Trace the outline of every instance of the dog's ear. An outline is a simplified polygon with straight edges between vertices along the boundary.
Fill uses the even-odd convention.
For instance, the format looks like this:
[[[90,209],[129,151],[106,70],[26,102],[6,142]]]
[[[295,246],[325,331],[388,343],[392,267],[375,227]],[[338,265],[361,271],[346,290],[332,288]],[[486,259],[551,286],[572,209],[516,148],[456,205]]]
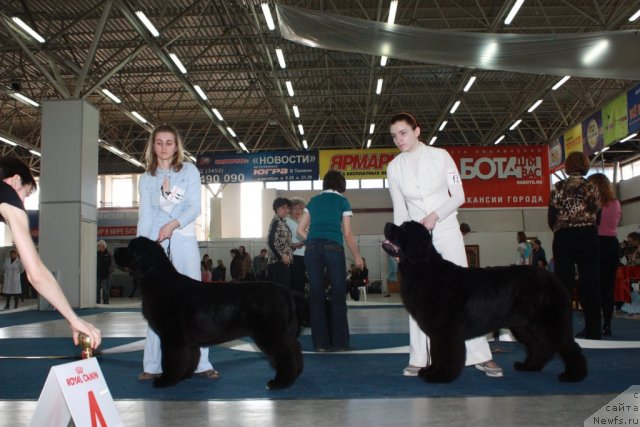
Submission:
[[[129,241],[128,249],[130,256],[130,268],[133,273],[144,274],[154,268],[154,267],[168,263],[170,264],[162,246],[158,243],[145,237],[138,237]]]
[[[122,269],[128,269],[130,265],[130,255],[129,251],[127,247],[120,247],[115,249],[114,254],[114,261],[117,266]]]

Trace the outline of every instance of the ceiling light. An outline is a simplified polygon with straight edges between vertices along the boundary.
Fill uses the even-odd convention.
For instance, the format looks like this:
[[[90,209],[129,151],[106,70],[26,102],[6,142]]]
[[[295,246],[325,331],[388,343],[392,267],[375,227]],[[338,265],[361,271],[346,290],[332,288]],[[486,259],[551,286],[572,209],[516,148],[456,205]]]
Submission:
[[[505,135],[501,135],[494,143],[494,145],[496,145],[500,143],[505,137]]]
[[[460,100],[457,100],[454,104],[450,111],[451,114],[454,114],[458,108],[461,102]]]
[[[147,120],[138,113],[136,111],[132,111],[131,114],[135,117],[141,122],[144,124],[148,123],[147,122]]]
[[[382,89],[383,79],[381,78],[380,77],[377,81],[376,94],[381,94]]]
[[[170,53],[170,57],[174,63],[178,68],[182,74],[186,74],[187,73],[187,69],[184,66],[181,61],[175,53]]]
[[[474,83],[476,79],[476,76],[471,76],[468,81],[463,90],[464,92],[468,92],[471,87]]]
[[[227,128],[226,128],[229,133],[230,133],[232,137],[236,137],[236,135],[232,128],[228,126]]]
[[[37,103],[37,102],[18,92],[16,92],[9,94],[13,97],[24,103],[25,103],[34,107],[38,107],[41,105]]]
[[[0,136],[0,141],[4,142],[12,146],[16,146],[19,145],[15,142],[11,140],[4,137]]]
[[[368,139],[366,146],[366,148],[370,148],[372,143],[372,139]]]
[[[604,52],[608,49],[609,41],[605,39],[606,40],[601,40],[590,48],[585,54],[582,60],[583,65],[592,65],[596,60],[602,56]]]
[[[569,75],[565,76],[552,87],[553,92],[554,91],[561,87],[565,82],[569,80],[571,76],[567,76]]]
[[[639,18],[640,16],[640,9],[634,13],[629,19],[630,22],[632,22]]]
[[[285,83],[289,96],[292,97],[294,96],[294,92],[293,87],[291,81],[288,81],[288,79]]]
[[[195,85],[193,86],[196,91],[203,100],[207,100],[207,96],[199,85]]]
[[[597,155],[602,154],[606,151],[610,149],[610,147],[608,146],[606,147],[605,147],[601,150],[595,153]]]
[[[387,23],[389,24],[393,24],[395,20],[397,10],[398,2],[397,0],[392,0],[390,4],[390,6],[388,18]]]
[[[509,130],[514,130],[522,121],[522,119],[518,119],[517,121],[512,124],[509,128]]]
[[[282,69],[284,69],[286,68],[286,64],[282,49],[280,48],[276,48],[276,54],[279,64]]]
[[[388,59],[387,56],[382,56],[380,60],[380,64],[383,68],[386,64]]]
[[[269,5],[266,3],[262,3],[261,6],[268,28],[272,31],[275,29],[275,24],[272,16],[270,10]]]
[[[533,112],[543,101],[544,100],[540,99],[536,101],[528,110],[529,113]]]
[[[438,130],[441,131],[445,128],[448,122],[447,120],[446,120],[442,122]]]
[[[127,159],[129,162],[139,167],[144,168],[144,165],[140,162],[132,158]]]
[[[124,155],[124,152],[113,146],[109,145],[105,145],[105,148],[110,151],[120,156]]]
[[[37,156],[41,157],[41,153],[37,151],[33,150],[29,150],[29,152]]]
[[[303,139],[302,142],[304,148],[307,149],[308,149],[308,144],[306,139]]]
[[[510,25],[515,16],[524,2],[524,0],[516,0],[516,1],[504,22],[505,25]]]
[[[216,108],[212,108],[212,111],[219,121],[224,121],[223,117],[220,113]]]
[[[480,62],[485,65],[489,64],[493,59],[498,49],[498,45],[495,41],[491,41],[483,50],[480,57]]]
[[[240,145],[241,149],[245,151],[245,152],[249,152],[249,151],[243,142],[239,142],[239,147]]]
[[[298,128],[300,135],[304,135],[304,131],[303,126],[302,124],[298,124]]]
[[[197,161],[196,157],[195,157],[192,155],[188,155],[189,159],[194,162],[196,162]]]
[[[624,138],[619,141],[621,142],[625,142],[631,139],[636,137],[639,134],[637,133],[633,133]]]
[[[433,136],[430,141],[429,144],[430,145],[434,145],[435,141],[436,143],[437,137],[438,136]]]
[[[375,123],[371,123],[370,126],[369,130],[369,134],[373,134],[375,129]]]
[[[21,28],[39,42],[41,43],[45,43],[45,39],[28,25],[18,17],[12,17],[12,20]]]
[[[300,117],[300,113],[298,108],[297,105],[293,105],[292,109],[295,117],[298,118]]]
[[[160,34],[156,28],[146,16],[142,11],[136,11],[135,13],[136,15],[139,19],[145,26],[153,36],[157,38]]]
[[[117,104],[121,104],[121,100],[111,92],[107,89],[101,89],[102,92],[109,98],[114,102]]]

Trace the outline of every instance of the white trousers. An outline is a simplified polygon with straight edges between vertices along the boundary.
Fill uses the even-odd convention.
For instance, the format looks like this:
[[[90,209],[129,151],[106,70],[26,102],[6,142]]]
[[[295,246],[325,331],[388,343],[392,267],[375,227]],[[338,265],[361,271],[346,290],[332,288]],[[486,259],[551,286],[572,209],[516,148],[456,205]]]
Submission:
[[[463,267],[468,266],[463,238],[459,228],[459,224],[455,215],[451,215],[442,221],[438,222],[432,233],[434,245],[443,258]],[[430,343],[428,338],[411,316],[409,320],[410,342],[409,364],[414,366],[423,367],[427,366],[431,363],[430,356]],[[466,366],[472,365],[484,362],[492,359],[491,351],[486,336],[480,336],[466,341]],[[443,309],[454,310],[458,307],[443,307]]]
[[[174,232],[171,239],[170,254],[172,262],[177,271],[190,277],[196,280],[200,280],[201,276],[200,269],[200,257],[197,242],[194,236],[184,236],[178,233]],[[158,336],[152,329],[148,327],[146,337],[143,358],[143,368],[145,372],[152,374],[157,374],[162,372],[161,359],[161,351],[160,340]],[[209,347],[200,347],[201,354],[199,362],[195,372],[200,373],[214,368],[209,361]],[[168,241],[164,240],[163,245],[166,251],[168,245]]]

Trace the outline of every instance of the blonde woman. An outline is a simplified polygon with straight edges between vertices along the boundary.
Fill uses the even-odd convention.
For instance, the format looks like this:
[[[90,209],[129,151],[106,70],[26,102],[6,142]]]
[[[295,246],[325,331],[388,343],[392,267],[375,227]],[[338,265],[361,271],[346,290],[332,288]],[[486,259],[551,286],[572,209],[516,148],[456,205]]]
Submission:
[[[200,213],[200,174],[193,164],[185,162],[183,143],[177,131],[171,125],[162,125],[155,128],[150,137],[145,152],[147,171],[142,176],[139,183],[140,202],[137,234],[159,242],[170,256],[172,262],[177,271],[196,280],[201,280],[199,251],[195,231],[195,221]],[[143,358],[143,372],[138,376],[139,380],[148,380],[158,377],[162,373],[160,339],[154,331],[148,327]],[[202,354],[195,374],[211,379],[219,378],[218,372],[214,370],[208,358],[208,348],[200,348]]]

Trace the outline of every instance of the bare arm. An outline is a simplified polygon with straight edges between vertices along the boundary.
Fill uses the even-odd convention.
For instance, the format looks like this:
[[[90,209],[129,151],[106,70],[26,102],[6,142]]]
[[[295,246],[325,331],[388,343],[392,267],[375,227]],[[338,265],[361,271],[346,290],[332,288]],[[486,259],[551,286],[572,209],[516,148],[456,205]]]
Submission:
[[[305,211],[300,218],[299,221],[297,229],[297,234],[302,237],[303,240],[306,240],[308,235],[308,228],[310,221],[310,217],[309,213]]]
[[[73,334],[74,343],[78,345],[78,333],[81,332],[89,336],[93,347],[97,348],[101,342],[101,332],[93,325],[79,318],[73,310],[65,296],[60,286],[42,261],[34,245],[30,235],[27,214],[22,210],[6,203],[0,203],[0,214],[4,217],[12,232],[16,247],[28,276],[29,280],[36,290],[54,306],[65,318],[70,324]]]
[[[364,262],[360,254],[357,246],[355,241],[355,237],[352,232],[351,227],[351,216],[342,216],[342,229],[345,240],[346,243],[354,257],[356,266],[361,269],[364,267]]]

